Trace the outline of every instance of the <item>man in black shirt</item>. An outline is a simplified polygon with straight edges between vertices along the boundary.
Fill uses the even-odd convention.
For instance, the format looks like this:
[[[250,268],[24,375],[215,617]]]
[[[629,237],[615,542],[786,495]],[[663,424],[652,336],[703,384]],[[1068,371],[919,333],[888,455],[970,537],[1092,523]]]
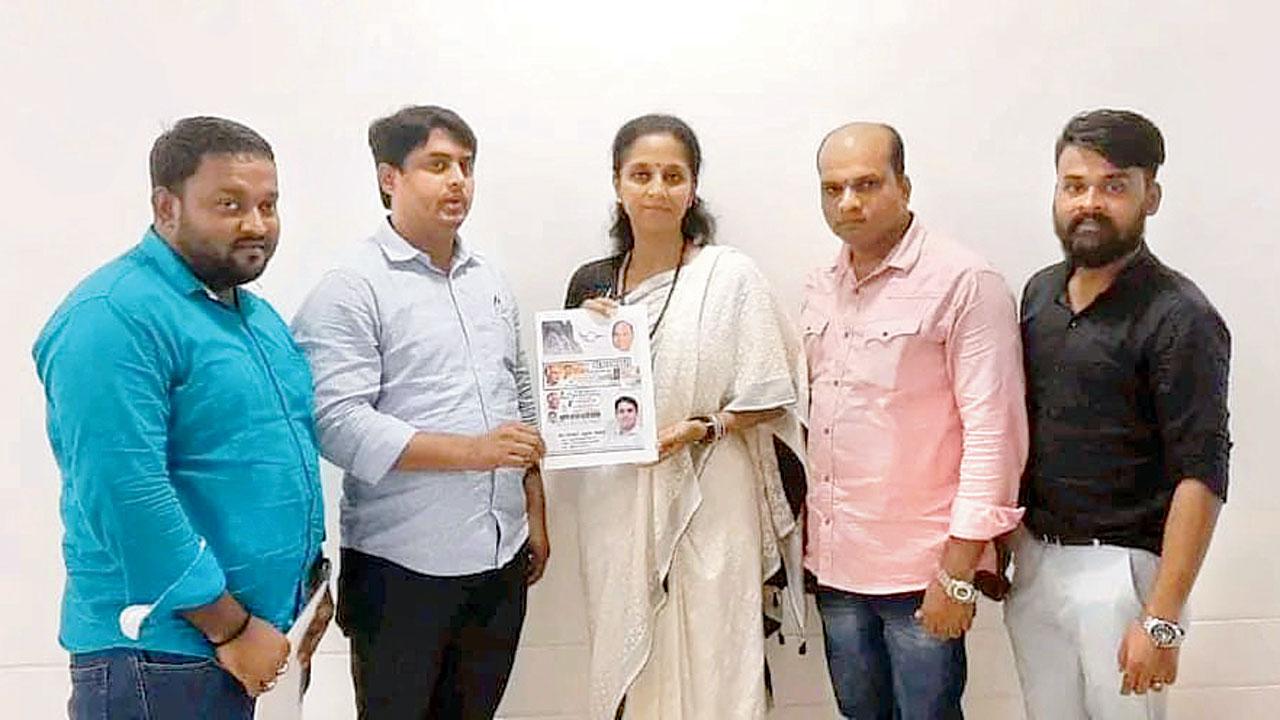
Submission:
[[[1031,444],[1023,485],[1024,527],[1014,538],[1015,576],[1005,610],[1029,718],[1161,719],[1165,712],[1161,689],[1175,681],[1185,603],[1206,552],[1227,487],[1229,441],[1226,406],[1230,337],[1220,315],[1190,280],[1161,263],[1145,246],[1144,219],[1158,210],[1162,192],[1155,175],[1164,158],[1163,137],[1150,121],[1130,111],[1098,110],[1071,118],[1056,145],[1057,182],[1053,206],[1054,224],[1067,260],[1038,272],[1027,284],[1021,306]]]

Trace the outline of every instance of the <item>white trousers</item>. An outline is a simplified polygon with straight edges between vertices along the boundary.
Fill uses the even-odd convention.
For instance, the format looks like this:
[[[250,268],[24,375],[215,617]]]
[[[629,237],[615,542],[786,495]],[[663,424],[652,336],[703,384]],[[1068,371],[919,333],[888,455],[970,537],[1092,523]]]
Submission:
[[[1165,716],[1165,692],[1120,695],[1122,677],[1118,659],[1119,646],[1132,621],[1142,618],[1144,604],[1158,568],[1158,557],[1149,551],[1106,545],[1066,546],[1045,543],[1019,527],[1014,540],[1014,574],[1010,593],[1004,604],[1004,617],[1011,639],[1029,720],[1162,720]]]

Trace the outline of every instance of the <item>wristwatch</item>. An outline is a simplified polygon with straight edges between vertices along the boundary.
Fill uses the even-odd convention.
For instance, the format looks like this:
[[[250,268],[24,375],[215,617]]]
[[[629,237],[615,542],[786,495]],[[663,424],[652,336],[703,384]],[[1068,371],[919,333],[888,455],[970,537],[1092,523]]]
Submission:
[[[704,433],[703,437],[697,441],[698,444],[709,445],[721,439],[724,433],[723,427],[717,416],[696,416],[689,419],[699,424],[703,427]]]
[[[1153,616],[1147,615],[1142,622],[1143,629],[1156,647],[1161,649],[1178,648],[1186,637],[1186,630],[1177,623]]]
[[[944,569],[940,569],[937,576],[937,580],[948,597],[957,603],[966,604],[974,604],[977,600],[977,589],[973,583],[951,577]]]

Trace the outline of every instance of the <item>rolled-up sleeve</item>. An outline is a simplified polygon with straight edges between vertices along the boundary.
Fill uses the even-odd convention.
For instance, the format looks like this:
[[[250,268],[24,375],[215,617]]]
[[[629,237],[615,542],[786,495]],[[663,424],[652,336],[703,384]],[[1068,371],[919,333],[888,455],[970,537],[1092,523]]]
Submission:
[[[1210,307],[1183,301],[1164,317],[1153,339],[1152,385],[1156,416],[1164,449],[1165,471],[1174,482],[1190,478],[1204,483],[1221,499],[1226,500],[1228,481],[1228,461],[1230,446],[1227,403],[1230,356],[1230,335],[1221,317]]]
[[[95,539],[122,568],[129,603],[158,603],[163,596],[165,607],[176,611],[202,606],[216,599],[226,588],[226,578],[212,553],[202,551],[203,544],[178,500],[168,472],[167,451],[170,414],[169,393],[175,362],[161,351],[162,343],[123,309],[116,307],[108,298],[94,298],[69,311],[60,325],[52,328],[37,347],[35,360],[46,390],[50,427],[57,427],[55,453],[62,465],[69,501],[75,504]]]
[[[1017,506],[1019,483],[1027,456],[1028,432],[1020,336],[1014,301],[1001,275],[985,269],[965,275],[957,288],[955,318],[946,341],[953,390],[963,429],[962,454],[959,471],[959,488],[952,507],[950,534],[963,540],[988,540],[1016,528],[1024,511]]]
[[[379,342],[377,306],[371,288],[363,280],[335,270],[325,276],[304,302],[293,321],[292,328],[295,338],[308,356],[315,382],[316,420],[322,454],[327,459],[363,481],[376,484],[391,470],[416,432],[413,426],[401,419],[378,411],[375,406],[381,388],[382,364]]]

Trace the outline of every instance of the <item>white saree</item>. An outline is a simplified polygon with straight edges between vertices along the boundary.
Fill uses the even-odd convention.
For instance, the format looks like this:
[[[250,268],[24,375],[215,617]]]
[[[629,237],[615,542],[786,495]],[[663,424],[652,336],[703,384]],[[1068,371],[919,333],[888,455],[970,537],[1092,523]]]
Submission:
[[[805,365],[799,342],[779,309],[762,274],[747,256],[729,247],[705,246],[683,268],[653,342],[658,426],[719,411],[789,410],[784,416],[727,437],[711,446],[686,447],[656,465],[609,467],[583,472],[579,486],[579,535],[590,632],[590,718],[612,720],[625,696],[625,718],[675,720],[761,718],[765,714],[763,608],[779,603],[764,591],[762,582],[784,567],[788,580],[784,607],[794,625],[802,624],[801,526],[786,502],[773,441],[782,440],[798,458],[804,458],[800,415],[808,404]],[[645,281],[624,299],[627,303],[647,303],[653,323],[672,283],[672,272]]]

